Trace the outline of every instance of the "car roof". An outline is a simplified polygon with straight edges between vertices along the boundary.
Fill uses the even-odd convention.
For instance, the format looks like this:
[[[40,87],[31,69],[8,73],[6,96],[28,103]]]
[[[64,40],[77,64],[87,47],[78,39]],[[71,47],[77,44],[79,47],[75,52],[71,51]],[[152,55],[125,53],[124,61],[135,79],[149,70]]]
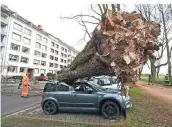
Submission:
[[[59,83],[59,81],[55,80],[48,80],[47,83]]]
[[[93,79],[97,79],[104,78],[118,78],[115,76],[95,76],[97,77],[93,77]]]

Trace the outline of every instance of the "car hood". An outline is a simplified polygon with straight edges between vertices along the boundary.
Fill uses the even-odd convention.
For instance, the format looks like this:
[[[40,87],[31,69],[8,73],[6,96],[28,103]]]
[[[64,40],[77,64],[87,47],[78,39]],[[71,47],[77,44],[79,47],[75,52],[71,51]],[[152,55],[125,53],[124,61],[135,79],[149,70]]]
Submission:
[[[120,94],[122,93],[118,90],[114,89],[109,89],[102,92],[105,93],[114,93],[112,94],[116,93]]]

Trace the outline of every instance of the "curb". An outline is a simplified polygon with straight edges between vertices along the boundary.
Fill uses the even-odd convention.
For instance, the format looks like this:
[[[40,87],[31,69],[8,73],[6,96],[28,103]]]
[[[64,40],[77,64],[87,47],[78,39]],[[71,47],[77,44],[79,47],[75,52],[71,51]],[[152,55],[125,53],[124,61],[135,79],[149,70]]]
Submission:
[[[42,120],[46,121],[59,122],[72,124],[76,124],[89,125],[105,126],[115,126],[116,125],[127,124],[125,123],[129,121],[127,120],[118,122],[110,121],[108,122],[110,123],[101,123],[92,121],[91,123],[91,121],[87,122],[78,121],[66,120],[51,119],[49,118],[42,118],[38,117],[40,118],[36,117],[22,116],[13,116],[13,118],[22,118],[30,120]]]

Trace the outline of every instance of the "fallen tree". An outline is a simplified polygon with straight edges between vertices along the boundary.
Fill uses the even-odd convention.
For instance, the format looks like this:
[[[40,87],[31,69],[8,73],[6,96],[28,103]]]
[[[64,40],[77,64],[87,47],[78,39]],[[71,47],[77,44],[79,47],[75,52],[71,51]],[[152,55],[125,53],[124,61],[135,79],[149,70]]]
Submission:
[[[107,74],[114,74],[120,78],[123,85],[126,86],[132,85],[137,79],[137,73],[139,69],[147,62],[148,58],[156,59],[153,54],[155,50],[158,51],[161,44],[158,43],[157,38],[160,34],[160,24],[156,22],[145,21],[140,14],[135,13],[119,12],[113,12],[110,10],[108,10],[104,18],[100,22],[93,32],[93,34],[90,40],[85,47],[76,57],[68,68],[64,69],[58,73],[58,80],[68,82],[72,82],[79,78],[102,75]]]

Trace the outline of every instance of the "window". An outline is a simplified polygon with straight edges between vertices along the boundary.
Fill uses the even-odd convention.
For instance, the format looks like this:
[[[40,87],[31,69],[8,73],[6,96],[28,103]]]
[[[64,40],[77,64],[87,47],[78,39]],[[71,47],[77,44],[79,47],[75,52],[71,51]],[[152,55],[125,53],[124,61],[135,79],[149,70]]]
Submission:
[[[35,68],[34,71],[35,74],[39,74],[39,69],[37,68]]]
[[[26,47],[22,47],[22,52],[28,54],[29,54],[30,50],[30,49]]]
[[[11,43],[11,50],[18,51],[20,51],[20,46],[15,44]]]
[[[65,49],[65,52],[67,52],[67,49]]]
[[[64,57],[67,58],[67,56],[68,55],[64,54]]]
[[[40,57],[41,52],[40,54],[40,52],[35,50],[34,55],[38,57]]]
[[[8,66],[7,71],[10,72],[17,73],[17,66]]]
[[[47,56],[47,54],[43,53],[42,54],[42,58],[46,58]]]
[[[14,40],[21,41],[21,35],[19,35],[15,33],[14,34],[13,32],[12,37]]]
[[[58,51],[56,50],[55,49],[55,54],[58,55]]]
[[[8,17],[6,14],[2,13],[2,10],[1,12],[1,16],[0,14],[1,18],[7,19]]]
[[[18,62],[19,58],[19,56],[10,54],[9,57],[9,61]]]
[[[25,72],[25,68],[24,67],[20,67],[20,73],[24,73]]]
[[[68,58],[68,62],[71,62],[70,58],[69,60]]]
[[[51,53],[54,53],[54,49],[51,49]]]
[[[61,50],[64,51],[64,47],[61,47]]]
[[[60,45],[56,44],[56,48],[59,48],[59,46]]]
[[[28,63],[29,59],[26,57],[21,57],[21,61],[19,62],[24,63]]]
[[[49,67],[53,67],[53,63],[49,63]]]
[[[64,60],[64,63],[66,63],[66,60]]]
[[[54,56],[51,56],[50,54],[50,60],[54,60]]]
[[[41,44],[37,42],[35,44],[36,48],[41,49]]]
[[[26,28],[25,27],[24,33],[31,36],[31,30],[30,30]]]
[[[58,61],[58,57],[55,57],[55,61]]]
[[[38,65],[40,65],[40,60],[38,60],[34,59],[33,64]]]
[[[63,63],[63,59],[61,59],[62,64]]]
[[[45,74],[45,69],[41,69],[40,72],[41,74]]]
[[[69,87],[65,85],[61,84],[59,85],[57,85],[57,91],[69,91]]]
[[[43,38],[43,41],[47,43],[48,41],[48,39],[47,38]]]
[[[60,65],[61,70],[63,67],[63,65]]]
[[[54,68],[58,68],[58,64],[54,64]]]
[[[46,61],[41,61],[41,65],[44,66],[46,66]]]
[[[36,39],[38,40],[42,40],[42,36],[38,34],[37,33]]]
[[[63,55],[65,54],[61,53],[61,57],[63,57]]]
[[[22,31],[22,26],[16,23],[15,22],[13,28],[19,31]]]
[[[54,46],[54,42],[51,42],[51,46],[55,47]]]
[[[30,44],[31,40],[25,37],[24,36],[23,42],[27,44]]]
[[[43,45],[42,46],[42,50],[47,51],[47,46]]]

